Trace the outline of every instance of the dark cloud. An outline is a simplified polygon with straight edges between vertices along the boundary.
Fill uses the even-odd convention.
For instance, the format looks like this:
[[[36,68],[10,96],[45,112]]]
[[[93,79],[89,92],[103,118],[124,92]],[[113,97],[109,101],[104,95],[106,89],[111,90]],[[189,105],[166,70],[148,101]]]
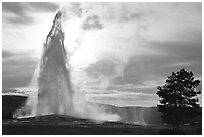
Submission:
[[[128,106],[132,105],[143,106],[156,106],[156,104],[158,101],[158,96],[157,98],[156,94],[121,94],[115,95],[103,96],[103,93],[102,95],[94,96],[89,96],[92,98],[89,98],[93,101],[101,103],[117,105],[118,106]]]
[[[106,89],[109,90],[116,90],[120,91],[124,93],[136,93],[134,92],[140,93],[151,94],[155,94],[157,90],[156,86],[154,87],[148,87],[138,88],[137,85],[129,86],[125,85],[115,86],[111,85]],[[143,83],[139,84],[137,84],[141,86]],[[158,84],[157,86],[159,86]]]
[[[17,57],[20,58],[18,57],[23,58],[27,56],[31,56],[29,55],[34,54],[32,53],[36,51],[32,50],[28,50],[25,52],[12,52],[4,50],[3,49],[2,54],[3,60],[5,57],[5,59],[10,57],[15,58]]]
[[[5,51],[3,49],[2,54],[2,59],[10,57],[13,55],[11,52]]]
[[[49,12],[54,11],[59,7],[56,4],[47,2],[28,2],[30,3],[24,2],[3,2],[2,5],[2,9],[3,13],[6,12],[11,13],[17,15],[15,16],[6,16],[5,19],[10,23],[17,25],[23,25],[30,24],[34,23],[34,19],[32,17],[30,13],[31,11],[38,12]]]
[[[39,12],[43,11],[46,12],[52,12],[56,11],[59,7],[57,4],[48,2],[32,2],[28,3],[29,5],[34,11]]]
[[[120,21],[123,22],[125,21],[126,22],[138,20],[141,20],[143,18],[144,14],[145,13],[130,13],[132,14],[122,15],[124,16],[120,17]]]
[[[52,12],[59,8],[59,6],[57,4],[48,2],[3,2],[2,5],[2,11],[5,12],[11,12],[20,16],[26,16],[26,15],[28,11],[43,12],[41,11],[50,12],[48,11]]]
[[[169,42],[167,43],[151,43],[151,47],[153,47],[156,49],[160,49],[161,53],[162,54],[154,55],[136,55],[131,58],[130,59],[124,70],[124,76],[122,77],[117,77],[114,79],[114,83],[117,84],[132,84],[140,86],[145,86],[144,82],[145,83],[148,84],[148,81],[154,81],[156,82],[162,80],[160,79],[165,79],[173,72],[179,71],[181,68],[185,68],[189,71],[193,71],[194,75],[197,77],[201,77],[202,75],[202,43],[193,45],[186,43],[181,43]]]
[[[33,58],[29,56],[30,52],[25,53],[21,53],[15,54],[7,52],[3,52],[4,56],[8,57],[10,58],[5,58],[2,62],[2,86],[3,88],[20,87],[27,86],[27,85],[31,79],[34,71],[37,65],[38,61],[36,58]]]
[[[93,16],[88,16],[85,21],[82,27],[83,27],[84,30],[99,30],[103,29],[103,25],[100,21],[99,16],[95,15],[91,15]]]
[[[15,17],[7,17],[8,22],[16,25],[25,25],[34,23],[34,21],[32,17],[24,16],[25,17],[21,16],[17,16]]]
[[[88,76],[91,76],[93,78],[99,78],[101,75],[106,76],[113,76],[115,73],[115,69],[116,65],[114,61],[110,60],[101,60],[97,62],[88,66],[89,67],[84,70],[90,75]]]
[[[125,91],[128,90],[139,92],[137,91],[148,93],[156,93],[156,87],[164,83],[166,78],[171,75],[172,72],[176,72],[183,68],[184,68],[188,71],[193,71],[195,78],[201,78],[202,74],[202,43],[198,41],[194,43],[176,42],[162,42],[164,43],[158,42],[159,43],[154,42],[150,42],[143,46],[149,50],[158,51],[158,54],[139,54],[134,56],[130,58],[128,63],[125,67],[123,72],[123,76],[114,75],[118,66],[115,60],[101,60],[89,66],[86,70],[87,73],[94,78],[100,78],[100,75],[102,75],[109,78],[113,78],[112,85],[108,88],[112,89],[121,90]],[[124,85],[124,87],[122,86],[117,87],[117,85]],[[134,85],[129,87],[128,84]],[[112,86],[116,84],[116,87]]]
[[[25,2],[3,2],[2,5],[2,11],[5,12],[10,12],[16,14],[20,16],[26,16],[26,11],[30,9],[29,8]]]
[[[168,57],[164,57],[160,55],[157,56],[153,55],[136,55],[133,57],[131,57],[129,61],[124,70],[124,74],[123,77],[116,77],[114,81],[115,84],[131,84],[142,85],[145,80],[150,80],[150,77],[154,77],[152,75],[156,74],[154,73],[157,69],[162,67],[168,63],[163,62],[164,58],[169,59],[168,61],[169,63],[172,62]],[[154,76],[157,77],[159,76]]]
[[[191,61],[198,62],[202,63],[202,41],[200,38],[200,40],[193,43],[181,42],[166,42],[162,43],[156,42],[150,42],[149,45],[152,45],[150,46],[156,49],[158,49],[164,54],[171,55],[171,58],[176,58],[175,62],[179,61],[178,60],[183,62],[186,61]]]
[[[12,77],[8,77],[4,76],[2,78],[2,87],[3,89],[10,88],[25,87],[26,87],[31,79],[32,75],[32,73],[28,74],[25,73],[24,75],[16,75]]]
[[[2,5],[2,10],[4,14],[4,12],[8,12],[16,15],[14,16],[6,16],[5,19],[10,23],[17,25],[25,24],[29,24],[33,22],[33,20],[27,13],[28,9],[29,11],[29,5],[28,7],[27,3],[23,2],[3,2]],[[3,20],[4,22],[4,17]]]

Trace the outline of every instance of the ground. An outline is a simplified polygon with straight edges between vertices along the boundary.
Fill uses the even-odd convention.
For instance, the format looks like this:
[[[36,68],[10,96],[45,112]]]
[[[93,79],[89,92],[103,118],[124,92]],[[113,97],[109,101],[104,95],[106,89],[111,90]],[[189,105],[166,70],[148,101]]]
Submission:
[[[62,115],[45,115],[47,116],[42,116],[27,118],[19,119],[7,120],[3,120],[3,125],[2,127],[3,135],[152,135],[165,134],[165,132],[161,132],[162,128],[164,127],[157,125],[140,125],[132,124],[117,122],[99,122],[93,121],[86,119],[73,118],[73,117]],[[190,129],[185,128],[183,134],[201,134],[201,130],[200,133],[198,132],[199,128],[191,128],[193,127],[189,128]],[[175,131],[168,131],[168,134],[174,134]]]
[[[18,135],[23,134],[28,135],[37,134],[37,135],[41,134],[54,135],[52,134],[64,135],[68,134],[70,135],[74,134],[75,135],[86,135],[90,134],[95,135],[105,135],[109,134],[110,135],[131,134],[138,134],[142,135],[143,134],[147,135],[158,134],[159,128],[157,127],[141,125],[137,125],[129,124],[118,122],[97,122],[86,119],[80,119],[62,115],[46,115],[48,116],[44,116],[29,118],[10,120],[3,120],[3,134],[6,135],[10,134],[14,135]]]

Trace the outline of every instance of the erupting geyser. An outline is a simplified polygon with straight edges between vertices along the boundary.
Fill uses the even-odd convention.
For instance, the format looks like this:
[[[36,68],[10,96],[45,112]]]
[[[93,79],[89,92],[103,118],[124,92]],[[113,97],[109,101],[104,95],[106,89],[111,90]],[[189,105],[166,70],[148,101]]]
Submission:
[[[81,90],[76,81],[75,82],[72,78],[78,77],[74,75],[71,77],[74,71],[69,63],[70,59],[70,52],[68,48],[66,51],[64,44],[64,34],[62,26],[62,23],[66,23],[64,19],[63,13],[59,10],[55,16],[53,22],[52,28],[48,34],[46,40],[44,44],[43,50],[40,62],[38,66],[35,71],[29,87],[34,87],[35,91],[28,98],[24,106],[17,110],[13,117],[25,117],[45,115],[55,114],[56,115],[67,115],[75,117],[90,119],[98,121],[116,121],[120,120],[124,122],[129,122],[134,123],[145,124],[143,117],[143,110],[135,109],[131,111],[129,107],[127,110],[119,107],[108,106],[91,102],[91,103],[86,99],[85,93]],[[116,114],[111,113],[115,112]]]
[[[14,115],[14,117],[34,116],[55,114],[66,115],[83,118],[93,119],[99,121],[108,121],[106,120],[116,121],[120,119],[119,116],[106,111],[106,108],[93,103],[89,103],[86,99],[83,93],[80,89],[75,87],[70,78],[71,70],[69,64],[69,59],[66,51],[64,45],[64,34],[62,30],[62,26],[63,13],[59,10],[55,16],[51,30],[47,36],[46,40],[44,44],[42,55],[40,62],[34,73],[33,79],[31,81],[31,87],[37,83],[37,91],[35,96],[29,96],[27,102],[22,108],[18,109]]]
[[[64,45],[64,34],[61,27],[62,14],[61,10],[60,12],[59,10],[54,19],[52,28],[48,35],[45,43],[44,44],[43,54],[42,55],[39,68],[38,89],[38,98],[37,111],[37,115],[41,115],[50,113],[57,114],[69,114],[73,111],[72,108],[72,100],[73,92],[70,80],[69,61],[67,57],[66,52]]]

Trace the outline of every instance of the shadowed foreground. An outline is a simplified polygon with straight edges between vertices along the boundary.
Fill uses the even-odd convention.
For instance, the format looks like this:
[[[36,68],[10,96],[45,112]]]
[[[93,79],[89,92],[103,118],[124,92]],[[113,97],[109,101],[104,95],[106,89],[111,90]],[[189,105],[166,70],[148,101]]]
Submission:
[[[58,134],[59,135],[67,135],[65,134],[74,135],[86,135],[90,134],[95,135],[109,135],[132,134],[136,135],[137,134],[141,135],[144,134],[146,135],[159,134],[159,127],[146,126],[138,125],[127,124],[119,122],[114,122],[96,123],[92,121],[85,119],[79,119],[71,117],[60,115],[46,115],[48,116],[43,116],[28,118],[19,119],[11,120],[3,120],[3,135],[35,135],[43,134],[50,135]]]

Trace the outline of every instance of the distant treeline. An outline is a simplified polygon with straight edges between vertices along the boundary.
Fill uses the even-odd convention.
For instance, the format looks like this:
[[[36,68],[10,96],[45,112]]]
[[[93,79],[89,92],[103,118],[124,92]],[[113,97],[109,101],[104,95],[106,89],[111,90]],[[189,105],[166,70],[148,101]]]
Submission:
[[[18,108],[22,105],[24,104],[27,99],[27,97],[25,96],[21,96],[7,95],[3,95],[2,98],[2,119],[12,119],[13,117],[13,115],[17,108]]]

